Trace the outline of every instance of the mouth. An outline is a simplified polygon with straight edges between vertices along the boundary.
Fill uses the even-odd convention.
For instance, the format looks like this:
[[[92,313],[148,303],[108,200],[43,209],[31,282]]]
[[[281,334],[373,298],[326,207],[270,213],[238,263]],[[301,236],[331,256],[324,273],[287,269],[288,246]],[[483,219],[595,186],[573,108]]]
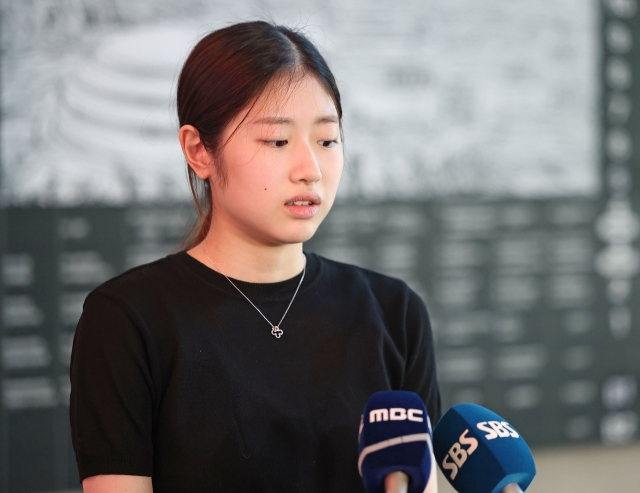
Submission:
[[[313,192],[309,192],[291,198],[284,204],[287,206],[309,206],[320,205],[322,201],[320,197],[317,193]]]
[[[322,201],[319,195],[313,192],[309,192],[307,193],[293,197],[284,204],[286,208],[293,217],[300,219],[309,219],[317,214],[320,208],[320,205]]]
[[[297,206],[307,206],[314,205],[314,202],[312,201],[291,201],[293,202],[288,202],[284,205],[292,206],[294,205]]]

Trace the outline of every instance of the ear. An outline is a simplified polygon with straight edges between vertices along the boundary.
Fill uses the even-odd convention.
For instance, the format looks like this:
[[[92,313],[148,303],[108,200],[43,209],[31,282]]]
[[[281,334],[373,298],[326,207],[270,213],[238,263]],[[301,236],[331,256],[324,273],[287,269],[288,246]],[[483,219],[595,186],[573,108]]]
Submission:
[[[191,125],[185,125],[180,128],[178,137],[186,160],[189,165],[200,179],[205,180],[213,176],[214,170],[214,164],[212,159],[201,140],[198,130]]]

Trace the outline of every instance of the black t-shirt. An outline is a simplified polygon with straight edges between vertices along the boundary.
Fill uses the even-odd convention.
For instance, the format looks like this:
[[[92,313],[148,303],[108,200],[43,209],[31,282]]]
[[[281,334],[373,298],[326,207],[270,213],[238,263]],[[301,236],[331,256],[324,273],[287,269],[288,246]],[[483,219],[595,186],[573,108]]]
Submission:
[[[433,342],[429,318],[423,302],[403,281],[307,253],[307,272],[298,294],[281,326],[284,335],[278,339],[271,335],[271,327],[225,278],[183,251],[128,271],[104,283],[88,295],[75,335],[71,365],[71,414],[72,436],[81,480],[98,473],[152,476],[154,493],[221,492],[364,492],[357,468],[357,436],[361,413],[372,392],[398,388],[417,392],[425,402],[433,424],[440,417],[440,397],[436,381]],[[278,283],[234,282],[274,324],[280,320],[300,280],[300,275]]]

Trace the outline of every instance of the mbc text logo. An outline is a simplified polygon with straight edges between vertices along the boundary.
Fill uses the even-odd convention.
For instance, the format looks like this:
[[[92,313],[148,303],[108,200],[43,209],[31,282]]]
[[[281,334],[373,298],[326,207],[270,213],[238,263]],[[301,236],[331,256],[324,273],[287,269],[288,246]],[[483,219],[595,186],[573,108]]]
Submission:
[[[424,414],[422,410],[410,408],[411,409],[399,408],[391,408],[387,409],[383,408],[379,409],[371,410],[369,414],[369,421],[370,423],[386,421],[402,421],[407,420],[415,422],[424,422],[423,414]]]

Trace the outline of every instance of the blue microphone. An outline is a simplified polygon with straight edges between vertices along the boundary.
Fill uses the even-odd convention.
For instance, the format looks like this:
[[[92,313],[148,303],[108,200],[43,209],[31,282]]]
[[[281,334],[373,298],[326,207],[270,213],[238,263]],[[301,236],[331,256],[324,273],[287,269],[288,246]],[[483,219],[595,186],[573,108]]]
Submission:
[[[385,478],[392,473],[399,472],[405,473],[409,478],[408,493],[423,493],[426,487],[432,472],[432,433],[426,408],[421,398],[416,393],[405,391],[381,391],[373,394],[367,403],[362,416],[359,437],[359,454],[358,467],[367,493],[385,493]]]
[[[433,445],[435,458],[443,473],[455,490],[461,493],[499,493],[509,491],[525,491],[535,477],[536,471],[534,460],[531,452],[525,441],[511,425],[495,413],[479,405],[467,403],[457,405],[448,410],[433,429]]]

